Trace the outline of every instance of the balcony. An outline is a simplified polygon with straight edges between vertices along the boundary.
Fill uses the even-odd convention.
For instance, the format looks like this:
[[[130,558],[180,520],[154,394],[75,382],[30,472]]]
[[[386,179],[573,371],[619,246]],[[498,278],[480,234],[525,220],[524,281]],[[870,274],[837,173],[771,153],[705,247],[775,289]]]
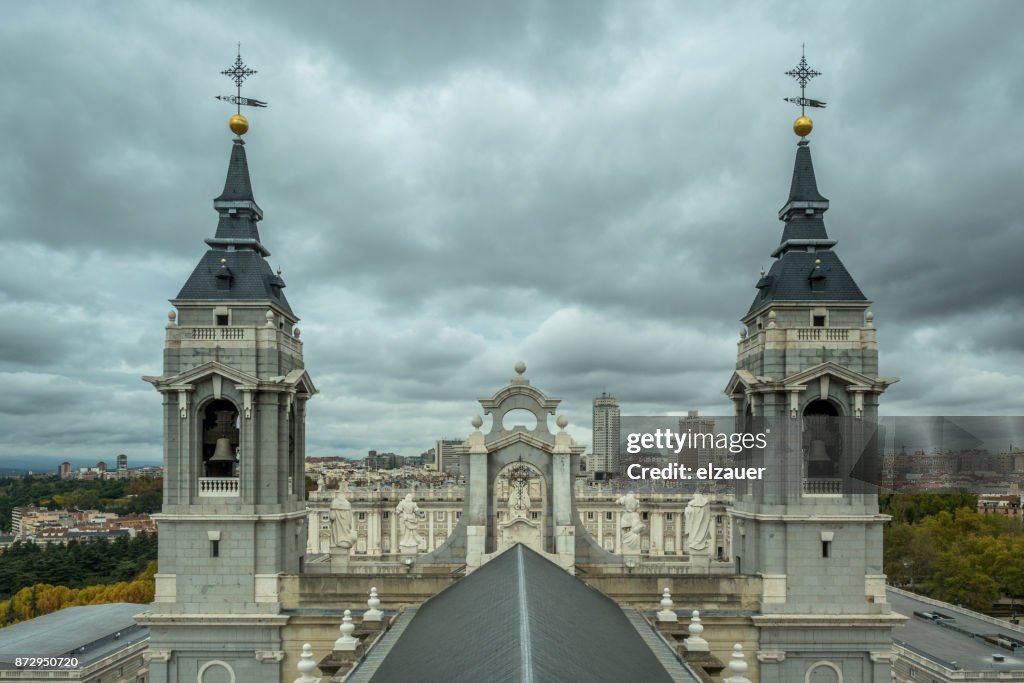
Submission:
[[[803,481],[803,496],[836,497],[843,496],[843,479],[839,478],[805,478]]]
[[[199,497],[239,497],[240,493],[239,478],[235,477],[220,478],[206,477],[199,478]]]

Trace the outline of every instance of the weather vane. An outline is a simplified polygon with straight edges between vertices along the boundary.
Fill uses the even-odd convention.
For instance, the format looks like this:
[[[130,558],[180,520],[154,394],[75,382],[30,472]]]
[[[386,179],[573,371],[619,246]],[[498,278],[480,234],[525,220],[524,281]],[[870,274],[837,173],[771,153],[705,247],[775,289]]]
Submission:
[[[825,108],[826,104],[825,102],[805,97],[805,89],[809,81],[816,77],[822,75],[819,71],[809,68],[804,53],[804,47],[802,44],[802,56],[797,68],[785,72],[785,75],[791,76],[799,83],[801,90],[801,94],[799,98],[793,97],[784,98],[785,101],[795,104],[801,107],[801,116],[805,115],[805,107],[820,108]]]
[[[242,97],[240,93],[242,84],[249,77],[257,73],[257,71],[246,66],[243,62],[240,55],[240,43],[235,62],[231,67],[220,72],[235,82],[236,88],[236,95],[214,96],[219,100],[230,102],[236,105],[236,115],[231,118],[228,126],[239,136],[248,130],[248,122],[241,114],[241,106],[266,107],[268,103],[252,98]]]

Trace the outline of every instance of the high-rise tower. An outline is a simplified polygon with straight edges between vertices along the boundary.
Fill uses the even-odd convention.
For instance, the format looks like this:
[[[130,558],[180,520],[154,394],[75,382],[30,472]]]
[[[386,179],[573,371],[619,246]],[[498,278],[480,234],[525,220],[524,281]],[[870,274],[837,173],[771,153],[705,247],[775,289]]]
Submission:
[[[277,683],[283,678],[280,629],[288,619],[280,613],[277,591],[278,574],[301,572],[306,545],[304,489],[304,425],[307,400],[317,392],[304,368],[298,321],[283,292],[285,283],[265,260],[270,254],[260,239],[258,224],[264,216],[253,195],[242,135],[249,125],[237,114],[230,123],[235,134],[223,192],[213,201],[219,220],[214,238],[205,240],[209,247],[175,299],[166,330],[163,375],[145,378],[163,395],[164,443],[164,506],[159,518],[159,563],[155,602],[139,620],[150,627],[150,680],[154,683],[191,683],[214,680]]]
[[[882,557],[882,527],[886,517],[878,513],[877,492],[851,475],[869,442],[880,395],[896,378],[879,377],[875,327],[868,301],[835,252],[836,240],[829,238],[822,218],[830,203],[818,191],[809,147],[810,119],[802,115],[793,129],[800,135],[789,196],[778,215],[784,226],[781,242],[771,254],[775,262],[756,284],[758,292],[743,321],[735,372],[726,389],[746,430],[769,430],[767,449],[751,456],[766,469],[764,480],[739,484],[733,514],[734,561],[738,572],[763,577],[762,614],[753,618],[760,630],[761,683],[785,683],[808,680],[878,683],[890,681],[891,627],[901,621],[886,605]]]
[[[592,455],[588,462],[588,470],[598,477],[606,473],[613,473],[617,471],[620,433],[620,409],[616,399],[607,393],[602,391],[601,396],[593,398],[593,440]]]

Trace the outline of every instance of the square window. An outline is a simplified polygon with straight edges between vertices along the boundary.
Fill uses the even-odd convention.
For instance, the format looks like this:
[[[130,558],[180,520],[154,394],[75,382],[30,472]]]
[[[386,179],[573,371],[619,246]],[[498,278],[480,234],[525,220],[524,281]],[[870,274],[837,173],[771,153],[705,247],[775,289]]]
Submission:
[[[534,511],[530,513],[531,515],[531,520],[538,520],[539,518],[539,513],[540,512]]]
[[[357,515],[357,520],[360,521],[365,521],[366,519],[366,513],[364,512],[358,512]]]
[[[438,511],[435,513],[435,517],[436,521],[444,521],[445,519],[445,512],[443,511]]]
[[[674,513],[670,512],[666,512],[668,513],[665,513],[665,520],[668,521],[673,521],[674,519]]]
[[[612,521],[613,519],[613,512],[609,511],[605,511],[605,520],[608,521]]]
[[[383,511],[382,514],[382,518],[387,521],[390,517],[390,512],[388,511]]]
[[[588,511],[586,514],[586,519],[589,521],[594,521],[596,516],[594,511]]]
[[[813,327],[825,327],[826,321],[825,316],[821,315],[813,315]]]
[[[229,326],[229,316],[226,314],[216,314],[216,326]]]
[[[641,518],[644,522],[649,520],[649,512],[642,512],[641,514]]]

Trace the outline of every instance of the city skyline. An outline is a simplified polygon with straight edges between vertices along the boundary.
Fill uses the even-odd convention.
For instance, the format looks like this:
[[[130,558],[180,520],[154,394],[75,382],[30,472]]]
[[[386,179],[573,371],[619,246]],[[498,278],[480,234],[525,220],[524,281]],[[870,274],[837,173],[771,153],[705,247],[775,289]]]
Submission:
[[[42,3],[10,11],[0,54],[11,65],[3,118],[11,149],[0,180],[5,267],[0,274],[0,335],[0,459],[37,455],[140,462],[160,460],[159,398],[139,377],[158,372],[167,310],[217,226],[210,200],[221,188],[230,147],[229,107],[213,98],[234,90],[219,72],[232,62],[239,39],[245,61],[258,71],[245,91],[271,105],[251,113],[247,147],[255,195],[266,214],[261,237],[282,269],[305,345],[307,365],[321,392],[309,406],[308,455],[360,455],[371,449],[415,456],[441,438],[465,437],[479,396],[511,377],[520,357],[533,384],[562,399],[574,438],[590,443],[591,399],[608,390],[629,414],[730,414],[722,388],[734,362],[740,322],[781,230],[775,214],[786,198],[794,149],[791,70],[805,41],[810,65],[823,72],[807,93],[828,102],[810,137],[820,190],[831,202],[828,230],[874,307],[883,373],[904,378],[885,395],[887,415],[1021,414],[1022,330],[1013,295],[1022,220],[1017,203],[1024,49],[1008,30],[1024,12],[1014,3],[936,6],[919,2],[895,7],[873,3],[843,8],[764,5],[692,10],[665,4],[623,5],[411,6],[404,12],[356,4],[316,11],[255,4],[240,13],[196,4],[103,8]]]

